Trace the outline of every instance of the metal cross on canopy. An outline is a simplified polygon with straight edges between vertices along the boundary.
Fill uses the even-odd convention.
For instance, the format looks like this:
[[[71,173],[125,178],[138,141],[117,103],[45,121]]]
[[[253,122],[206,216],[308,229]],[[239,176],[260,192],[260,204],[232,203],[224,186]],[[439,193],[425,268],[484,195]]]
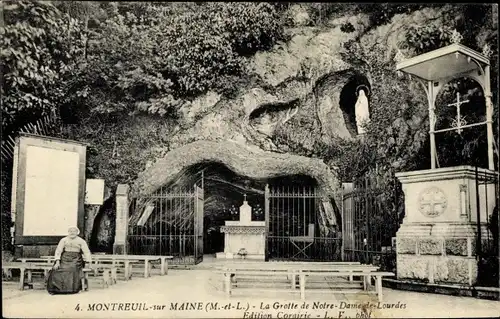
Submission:
[[[488,157],[488,166],[490,170],[495,170],[493,147],[493,130],[492,125],[493,107],[491,99],[490,66],[487,47],[480,53],[457,43],[448,46],[405,60],[400,52],[395,58],[397,63],[396,68],[398,72],[403,72],[416,78],[422,85],[427,95],[430,124],[429,132],[430,136],[431,168],[436,168],[436,152],[435,133],[453,130],[457,130],[460,134],[462,129],[478,125],[486,125],[487,129]],[[457,102],[449,105],[457,107],[457,117],[454,121],[453,125],[454,127],[441,130],[435,130],[436,119],[435,112],[435,102],[438,94],[448,82],[454,79],[465,77],[471,78],[478,82],[483,91],[486,105],[486,121],[472,124],[466,124],[460,113],[460,105],[468,101],[460,101],[460,96],[457,94]]]
[[[465,116],[462,116],[460,112],[460,107],[461,105],[469,102],[469,100],[460,100],[460,93],[456,92],[456,101],[455,103],[447,104],[447,106],[455,106],[457,114],[455,118],[452,122],[452,127],[450,128],[433,131],[436,133],[449,131],[454,130],[456,130],[458,134],[461,134],[463,128],[479,125],[485,123],[476,123],[469,125],[467,125],[467,123],[465,119]]]
[[[247,197],[246,193],[245,195],[244,193],[244,201],[248,200],[246,199]]]

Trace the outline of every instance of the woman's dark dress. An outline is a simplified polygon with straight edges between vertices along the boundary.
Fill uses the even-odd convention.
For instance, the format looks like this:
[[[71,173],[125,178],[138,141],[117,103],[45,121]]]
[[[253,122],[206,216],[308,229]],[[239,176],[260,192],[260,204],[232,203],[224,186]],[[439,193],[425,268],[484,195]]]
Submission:
[[[51,294],[72,294],[77,293],[83,288],[82,285],[83,272],[84,262],[82,256],[82,252],[65,252],[62,253],[60,261],[60,266],[57,270],[53,269],[50,271],[47,283],[47,291]]]

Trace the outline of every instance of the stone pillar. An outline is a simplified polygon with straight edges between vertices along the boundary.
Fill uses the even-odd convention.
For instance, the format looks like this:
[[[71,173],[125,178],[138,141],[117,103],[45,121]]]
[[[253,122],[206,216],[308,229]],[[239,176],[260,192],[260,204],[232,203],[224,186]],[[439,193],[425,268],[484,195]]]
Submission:
[[[116,227],[115,238],[113,248],[113,254],[127,254],[127,238],[128,228],[129,206],[129,186],[126,184],[120,184],[117,186],[116,197]]]
[[[493,112],[492,95],[490,85],[490,67],[489,65],[485,67],[485,83],[484,92],[486,108],[487,135],[488,151],[488,157],[489,169],[493,170],[495,169],[494,160],[494,152],[493,148],[494,148],[493,144],[494,140],[493,129]]]
[[[455,167],[399,173],[395,174],[402,183],[405,198],[405,217],[401,226],[396,235],[397,257],[397,279],[417,279],[431,283],[439,282],[444,283],[468,285],[474,285],[477,279],[478,271],[475,248],[478,237],[478,217],[480,218],[479,229],[482,240],[488,237],[487,216],[492,213],[495,203],[495,189],[493,184],[482,185],[478,194],[476,194],[476,185],[475,168],[468,166]],[[480,169],[480,175],[495,174],[490,170]],[[478,211],[476,195],[479,197],[480,206]]]

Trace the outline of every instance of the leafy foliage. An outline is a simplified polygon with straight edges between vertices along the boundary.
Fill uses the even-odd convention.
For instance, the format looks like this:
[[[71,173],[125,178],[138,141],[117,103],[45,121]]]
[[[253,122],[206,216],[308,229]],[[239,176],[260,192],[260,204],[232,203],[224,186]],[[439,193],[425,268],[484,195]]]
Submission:
[[[186,4],[173,3],[160,5],[150,4],[141,6],[141,10],[128,11],[121,13],[116,10],[91,33],[87,62],[78,70],[72,87],[76,88],[74,94],[75,99],[84,97],[86,110],[98,114],[127,113],[147,112],[164,116],[173,114],[185,101],[211,90],[228,94],[237,88],[233,85],[245,71],[245,58],[260,50],[267,50],[275,43],[283,38],[283,28],[273,7],[265,3],[216,3]]]
[[[81,53],[81,35],[79,22],[62,15],[51,3],[35,1],[21,1],[17,2],[9,2],[4,5],[5,15],[5,26],[0,29],[0,44],[2,48],[0,52],[1,64],[4,76],[4,80],[2,88],[3,103],[2,112],[2,127],[5,133],[13,131],[19,126],[57,108],[60,98],[65,94],[63,81],[77,58]]]

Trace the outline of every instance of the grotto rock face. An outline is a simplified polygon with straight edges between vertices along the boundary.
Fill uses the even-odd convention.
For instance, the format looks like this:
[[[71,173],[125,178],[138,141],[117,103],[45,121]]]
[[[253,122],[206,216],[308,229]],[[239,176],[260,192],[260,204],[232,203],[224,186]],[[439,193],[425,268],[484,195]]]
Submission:
[[[417,24],[442,23],[442,10],[428,9],[395,16],[389,24],[371,29],[368,17],[364,15],[335,18],[328,22],[325,28],[306,27],[308,18],[299,7],[295,7],[297,28],[289,30],[292,39],[285,44],[278,45],[271,51],[258,53],[249,60],[249,73],[257,75],[231,99],[212,92],[183,105],[180,110],[180,123],[169,138],[169,146],[164,157],[148,164],[148,168],[140,174],[133,188],[136,194],[148,194],[171,182],[180,171],[201,162],[222,163],[239,175],[255,179],[266,179],[274,176],[304,174],[316,179],[325,196],[339,203],[338,190],[340,186],[335,173],[322,160],[294,155],[294,146],[311,153],[318,140],[328,145],[334,142],[336,137],[350,138],[357,134],[354,113],[356,87],[363,85],[371,89],[370,76],[371,66],[358,62],[346,62],[342,56],[343,46],[347,41],[355,40],[367,53],[374,47],[382,48],[386,59],[390,59],[404,40],[405,28]],[[347,23],[353,27],[347,32],[342,31]]]
[[[356,134],[354,111],[356,86],[364,85],[370,88],[370,73],[372,66],[357,62],[348,62],[342,57],[343,45],[348,41],[355,40],[365,52],[369,52],[376,47],[383,48],[388,61],[405,41],[405,30],[412,25],[424,25],[430,23],[442,23],[442,11],[447,9],[425,9],[408,14],[396,15],[390,23],[374,28],[369,28],[370,24],[367,16],[359,15],[336,18],[329,21],[326,28],[305,27],[301,20],[307,20],[301,7],[296,5],[290,10],[298,21],[296,28],[290,29],[291,40],[284,44],[278,45],[271,51],[258,53],[249,60],[249,73],[256,75],[257,79],[253,79],[232,98],[226,98],[211,91],[191,102],[186,102],[180,110],[180,124],[170,140],[170,150],[200,140],[222,141],[229,140],[244,145],[270,151],[287,152],[291,151],[288,146],[278,142],[276,136],[280,136],[306,150],[317,140],[327,144],[332,143],[335,137],[350,138]],[[347,23],[353,26],[349,32],[342,31]]]
[[[362,15],[349,18],[357,27],[357,31],[346,33],[340,30],[342,25],[348,21],[344,18],[332,21],[331,27],[321,32],[316,28],[302,27],[291,31],[291,41],[268,52],[259,53],[250,60],[249,71],[258,76],[258,80],[241,89],[236,98],[228,99],[212,92],[191,102],[186,103],[181,109],[181,124],[177,132],[171,139],[171,149],[199,140],[210,140],[215,141],[230,140],[242,144],[256,146],[264,150],[275,151],[280,150],[280,145],[275,145],[273,138],[284,126],[290,124],[296,128],[308,126],[306,134],[308,140],[302,142],[303,136],[296,136],[298,143],[310,143],[314,140],[322,139],[326,141],[335,136],[350,137],[351,133],[346,124],[344,111],[340,109],[339,102],[341,89],[356,75],[363,77],[368,81],[369,76],[355,66],[349,64],[342,60],[340,54],[343,43],[356,38],[363,32],[367,24],[367,18]]]
[[[159,160],[148,169],[140,174],[132,190],[134,194],[148,195],[152,193],[160,187],[167,184],[183,170],[198,163],[211,162],[223,164],[236,174],[259,180],[288,175],[306,175],[315,179],[324,192],[325,198],[335,198],[339,195],[337,191],[339,184],[335,174],[322,160],[288,154],[282,154],[245,147],[235,142],[227,141],[222,142],[208,141],[197,141],[171,151],[163,158]]]

